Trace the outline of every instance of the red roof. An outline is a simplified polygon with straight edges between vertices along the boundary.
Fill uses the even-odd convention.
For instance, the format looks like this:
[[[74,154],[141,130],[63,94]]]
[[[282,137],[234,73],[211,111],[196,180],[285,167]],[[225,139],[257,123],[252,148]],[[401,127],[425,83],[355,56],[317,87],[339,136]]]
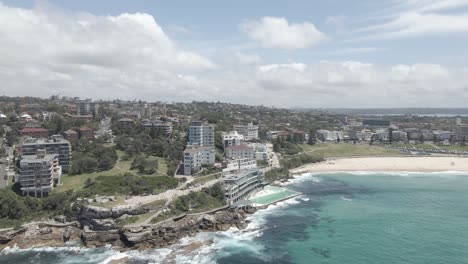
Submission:
[[[26,133],[43,132],[47,132],[48,134],[48,130],[43,128],[27,127],[28,128],[23,128],[23,129],[19,131],[22,133]]]
[[[79,130],[82,131],[92,131],[94,130],[88,127],[80,127]]]

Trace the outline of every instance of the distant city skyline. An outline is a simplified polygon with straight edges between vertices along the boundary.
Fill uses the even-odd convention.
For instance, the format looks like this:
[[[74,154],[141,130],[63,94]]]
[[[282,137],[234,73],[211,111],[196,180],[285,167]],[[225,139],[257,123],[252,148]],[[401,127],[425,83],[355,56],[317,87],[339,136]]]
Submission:
[[[64,1],[0,0],[0,95],[48,97],[51,93],[85,98],[160,101],[214,101],[283,107],[324,108],[433,107],[465,107],[468,97],[468,0],[417,0],[349,1],[341,0],[319,1],[218,1],[212,0],[190,1]]]

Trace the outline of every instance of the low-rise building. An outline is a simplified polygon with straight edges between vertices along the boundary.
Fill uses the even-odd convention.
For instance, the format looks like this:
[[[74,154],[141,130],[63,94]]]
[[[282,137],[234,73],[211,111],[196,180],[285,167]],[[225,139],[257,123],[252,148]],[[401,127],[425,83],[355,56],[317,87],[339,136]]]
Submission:
[[[233,130],[240,134],[244,136],[244,140],[249,141],[258,139],[258,126],[252,124],[254,123],[251,122],[246,125],[240,124],[238,124],[233,126]]]
[[[159,132],[164,135],[170,135],[172,132],[173,128],[173,124],[170,122],[166,122],[159,120],[152,120],[154,121],[149,120],[145,120],[142,124],[144,130],[148,133],[153,129]]]
[[[19,131],[20,133],[20,137],[25,137],[42,138],[46,138],[49,136],[49,132],[47,129],[35,127],[28,127],[24,128]]]
[[[248,146],[249,146],[255,150],[255,159],[258,160],[269,161],[270,159],[270,155],[273,153],[270,153],[270,149],[265,145],[267,144],[259,143],[249,143]]]
[[[123,130],[130,129],[134,126],[135,122],[133,119],[129,118],[122,118],[118,120],[118,124],[120,129],[125,129]]]
[[[240,145],[244,143],[244,136],[240,134],[236,131],[231,131],[228,133],[223,133],[223,145],[225,150],[228,147]]]
[[[62,172],[59,163],[59,155],[55,154],[46,154],[46,150],[40,150],[37,155],[23,155],[20,162],[19,181],[23,195],[28,194],[33,194],[37,197],[39,193],[41,197],[49,194],[53,187],[59,185]]]
[[[343,131],[336,131],[322,130],[318,130],[316,133],[317,139],[321,141],[334,141],[340,139],[344,139],[344,136]]]
[[[225,151],[225,155],[227,159],[255,159],[255,154],[256,152],[254,148],[247,146],[249,145],[242,144],[244,145],[239,145],[228,147],[227,147]]]
[[[264,175],[263,170],[259,169],[251,169],[249,170],[243,170],[236,174],[231,175],[224,180],[225,197],[229,205],[234,205],[238,202],[245,200],[252,192],[263,187]]]
[[[62,133],[64,138],[65,139],[70,141],[77,140],[79,139],[79,135],[75,130],[69,129],[67,130]]]
[[[267,139],[271,140],[279,138],[282,140],[286,140],[289,135],[289,132],[285,131],[268,131],[266,134]]]
[[[227,167],[223,169],[223,176],[227,176],[232,175],[238,173],[242,170],[246,170],[253,169],[257,168],[257,164],[256,160],[244,159],[234,159],[232,160],[228,160],[226,166]]]
[[[86,126],[82,127],[81,126],[78,130],[80,139],[81,138],[86,138],[91,140],[94,139],[94,130]]]

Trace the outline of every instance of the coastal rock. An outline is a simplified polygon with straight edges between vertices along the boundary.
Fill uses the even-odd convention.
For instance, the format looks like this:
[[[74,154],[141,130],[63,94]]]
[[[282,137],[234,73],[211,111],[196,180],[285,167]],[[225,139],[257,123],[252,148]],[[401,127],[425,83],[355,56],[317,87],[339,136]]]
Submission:
[[[137,215],[144,214],[148,211],[146,208],[139,206],[116,206],[118,207],[114,207],[111,209],[112,215],[113,218],[117,218],[125,214],[132,215]]]
[[[82,241],[84,245],[89,246],[98,246],[97,247],[106,245],[107,244],[111,244],[117,246],[121,246],[120,235],[118,230],[111,230],[98,232],[92,231],[88,231],[84,230],[81,234],[81,241]]]
[[[66,227],[65,229],[64,227],[63,238],[64,242],[65,242],[69,241],[72,235],[72,228],[70,227]]]
[[[66,222],[66,217],[63,215],[58,215],[54,217],[54,220],[55,222],[64,223]]]
[[[99,231],[103,231],[108,230],[117,229],[117,225],[115,221],[112,219],[91,219],[89,223],[90,223],[90,227],[92,230]]]
[[[113,214],[111,210],[111,209],[95,206],[87,205],[85,207],[84,205],[81,215],[84,217],[94,219],[98,219],[111,218]]]

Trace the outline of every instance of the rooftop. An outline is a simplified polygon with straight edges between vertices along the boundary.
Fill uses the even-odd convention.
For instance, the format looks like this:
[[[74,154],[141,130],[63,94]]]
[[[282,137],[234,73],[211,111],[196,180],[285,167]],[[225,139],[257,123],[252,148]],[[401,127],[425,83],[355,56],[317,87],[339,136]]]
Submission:
[[[40,132],[48,132],[48,130],[43,128],[31,127],[27,127],[22,129],[19,131],[23,133]]]
[[[227,146],[226,150],[250,150],[254,149],[244,144],[243,145],[239,145],[228,147]]]
[[[58,154],[47,154],[42,156],[36,155],[23,155],[21,160],[20,163],[27,162],[37,162],[50,161],[57,157]]]

